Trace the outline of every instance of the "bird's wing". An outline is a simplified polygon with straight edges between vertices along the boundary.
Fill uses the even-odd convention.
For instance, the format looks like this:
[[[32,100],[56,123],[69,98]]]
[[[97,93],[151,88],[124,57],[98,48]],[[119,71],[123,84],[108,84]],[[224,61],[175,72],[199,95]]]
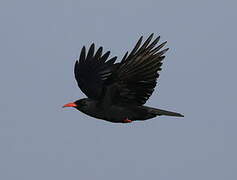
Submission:
[[[78,85],[82,91],[88,98],[95,99],[99,99],[102,93],[104,85],[104,82],[108,77],[110,75],[113,68],[114,63],[117,57],[110,58],[108,61],[108,58],[110,53],[109,51],[103,54],[103,48],[99,47],[97,51],[95,53],[95,46],[96,45],[92,44],[89,49],[87,55],[86,52],[86,48],[84,47],[82,48],[80,56],[78,61],[76,61],[74,68],[74,72]]]
[[[144,104],[152,94],[156,85],[157,78],[159,77],[159,73],[157,72],[161,70],[162,61],[165,57],[164,55],[168,48],[161,50],[166,43],[164,42],[157,46],[160,36],[155,39],[152,42],[153,34],[151,34],[146,41],[142,45],[142,37],[140,38],[130,54],[126,53],[118,67],[112,74],[107,81],[110,87],[117,87],[113,88],[112,101],[119,104],[140,105]]]

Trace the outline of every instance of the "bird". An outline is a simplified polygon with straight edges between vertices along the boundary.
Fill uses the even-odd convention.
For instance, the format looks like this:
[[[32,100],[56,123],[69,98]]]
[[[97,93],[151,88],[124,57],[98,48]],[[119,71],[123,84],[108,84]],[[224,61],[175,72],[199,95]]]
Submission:
[[[167,42],[167,41],[159,44],[160,36],[153,38],[154,34],[153,32],[143,43],[143,36],[141,36],[130,53],[127,51],[119,63],[115,63],[117,56],[110,57],[110,51],[103,53],[103,46],[96,49],[94,43],[91,44],[87,53],[85,45],[82,47],[79,59],[75,61],[74,72],[75,78],[80,89],[87,97],[66,104],[62,107],[72,107],[92,117],[114,123],[130,123],[136,121],[144,121],[155,117],[164,115],[169,116],[184,117],[181,113],[174,112],[155,108],[144,105],[152,94],[156,86],[159,76],[165,55],[169,48],[164,48]]]

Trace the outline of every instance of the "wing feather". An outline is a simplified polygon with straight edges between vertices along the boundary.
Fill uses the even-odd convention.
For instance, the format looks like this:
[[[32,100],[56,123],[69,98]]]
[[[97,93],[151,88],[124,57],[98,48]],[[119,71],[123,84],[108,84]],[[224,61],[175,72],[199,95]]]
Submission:
[[[161,70],[162,62],[165,57],[164,55],[168,50],[168,48],[161,50],[167,42],[164,42],[157,46],[160,39],[160,35],[152,41],[153,35],[152,33],[145,41],[142,45],[142,36],[138,41],[132,51],[128,55],[128,51],[123,57],[121,62],[116,70],[112,74],[109,79],[110,79],[111,86],[116,86],[116,92],[112,96],[113,100],[112,101],[118,104],[143,105],[151,95],[153,92],[157,82],[157,78],[159,77],[159,71]]]
[[[95,53],[95,46],[93,42],[90,47],[87,54],[86,53],[86,49],[84,45],[83,47],[79,58],[80,59],[76,61],[74,68],[74,72],[76,80],[78,84],[78,85],[84,94],[86,94],[89,98],[94,99],[100,99],[103,93],[104,85],[105,87],[104,83],[111,74],[113,69],[114,63],[117,57],[113,57],[108,60],[110,53],[109,51],[103,54],[103,48],[99,47],[97,51]]]

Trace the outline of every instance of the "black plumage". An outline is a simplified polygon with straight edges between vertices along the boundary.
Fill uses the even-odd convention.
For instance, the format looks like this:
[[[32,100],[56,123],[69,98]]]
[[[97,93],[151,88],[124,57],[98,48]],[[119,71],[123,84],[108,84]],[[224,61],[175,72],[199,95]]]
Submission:
[[[152,33],[142,45],[142,37],[140,38],[131,52],[125,54],[120,63],[115,63],[117,57],[109,58],[110,53],[109,51],[103,54],[103,48],[100,46],[96,52],[94,43],[91,45],[87,54],[85,46],[82,48],[79,60],[75,62],[74,72],[78,85],[82,91],[88,98],[81,99],[72,103],[67,104],[63,107],[73,107],[93,117],[106,120],[112,122],[118,122],[125,123],[137,120],[145,120],[156,116],[165,115],[183,117],[181,114],[145,106],[144,105],[153,92],[157,82],[161,68],[163,59],[165,58],[164,54],[168,51],[168,48],[163,49],[163,48],[167,42],[164,42],[159,45],[157,45],[160,39],[160,36],[152,41],[153,35]]]

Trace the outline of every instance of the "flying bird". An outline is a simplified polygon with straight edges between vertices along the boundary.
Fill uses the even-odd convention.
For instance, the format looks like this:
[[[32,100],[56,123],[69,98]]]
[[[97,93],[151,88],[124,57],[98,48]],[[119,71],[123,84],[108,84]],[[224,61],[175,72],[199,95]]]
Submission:
[[[62,107],[73,107],[86,114],[95,118],[101,119],[115,123],[130,123],[137,120],[145,120],[163,115],[170,116],[183,117],[183,115],[179,113],[164,110],[146,106],[144,105],[152,94],[157,83],[162,64],[163,59],[165,58],[164,54],[168,51],[168,48],[163,48],[167,42],[159,44],[160,36],[153,40],[153,34],[152,34],[142,43],[143,36],[140,38],[131,52],[126,52],[120,63],[115,63],[117,57],[109,58],[110,52],[103,53],[103,48],[99,47],[96,51],[94,43],[92,43],[87,53],[85,46],[82,48],[79,59],[76,62],[74,68],[74,72],[77,83],[79,87],[88,98],[83,98],[71,103],[66,104]]]

